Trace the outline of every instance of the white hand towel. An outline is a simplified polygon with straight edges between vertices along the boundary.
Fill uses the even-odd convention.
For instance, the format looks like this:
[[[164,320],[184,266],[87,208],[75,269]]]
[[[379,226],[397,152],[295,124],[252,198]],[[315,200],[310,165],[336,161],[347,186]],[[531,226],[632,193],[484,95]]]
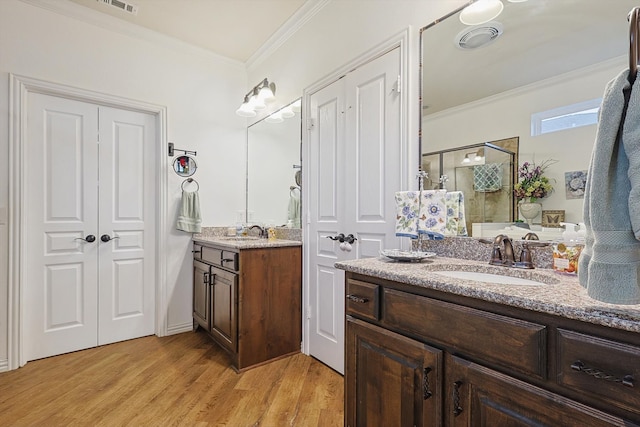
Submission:
[[[201,216],[199,198],[198,192],[196,191],[191,192],[183,191],[180,210],[176,226],[177,229],[185,232],[198,233],[201,231]]]
[[[396,236],[401,237],[409,237],[413,239],[418,238],[418,233],[417,228],[419,199],[418,197],[419,193],[415,191],[403,191],[395,193],[396,209]]]
[[[466,220],[465,216],[464,197],[463,193],[460,191],[454,191],[452,192],[447,192],[445,196],[446,208],[446,223],[445,236],[467,236]]]
[[[288,220],[291,220],[294,228],[301,228],[301,201],[299,196],[295,194],[291,193],[290,196],[288,208]]]
[[[428,190],[421,192],[420,208],[418,220],[418,232],[427,236],[433,240],[443,240],[446,229],[446,190]]]

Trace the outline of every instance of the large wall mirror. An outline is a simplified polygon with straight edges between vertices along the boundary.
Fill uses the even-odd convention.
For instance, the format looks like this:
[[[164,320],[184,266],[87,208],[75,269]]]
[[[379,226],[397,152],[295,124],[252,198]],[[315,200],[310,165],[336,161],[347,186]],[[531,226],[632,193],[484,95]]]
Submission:
[[[247,140],[247,199],[246,214],[247,222],[280,226],[300,227],[301,185],[300,181],[301,161],[301,125],[300,100],[297,100],[266,118],[248,127]]]
[[[629,41],[627,15],[637,2],[633,0],[538,0],[516,1],[502,0],[505,9],[492,21],[479,26],[467,26],[459,18],[461,9],[421,29],[421,130],[420,135],[421,167],[425,154],[510,138],[518,138],[516,168],[524,162],[542,163],[548,160],[556,161],[544,172],[552,181],[555,190],[541,201],[543,211],[563,213],[565,221],[576,223],[582,220],[583,197],[570,183],[588,168],[596,132],[597,109],[606,84],[627,66]],[[542,214],[532,222],[542,227],[544,219]],[[519,218],[514,208],[513,220]]]

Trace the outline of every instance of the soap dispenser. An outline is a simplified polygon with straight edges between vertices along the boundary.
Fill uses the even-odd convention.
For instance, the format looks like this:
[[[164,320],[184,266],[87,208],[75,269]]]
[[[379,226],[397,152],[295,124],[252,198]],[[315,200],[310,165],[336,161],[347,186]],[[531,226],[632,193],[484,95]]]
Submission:
[[[584,227],[579,232],[576,228],[578,224],[561,222],[560,225],[565,227],[565,230],[562,234],[562,240],[553,244],[553,269],[557,272],[572,275],[577,275],[578,265],[578,260],[581,252],[584,246]]]

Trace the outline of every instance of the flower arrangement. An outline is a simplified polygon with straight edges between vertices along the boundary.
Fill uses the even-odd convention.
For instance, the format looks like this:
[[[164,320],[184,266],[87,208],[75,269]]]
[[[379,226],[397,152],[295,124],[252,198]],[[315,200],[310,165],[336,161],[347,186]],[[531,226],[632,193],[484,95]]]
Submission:
[[[514,195],[518,201],[524,200],[529,202],[534,203],[539,199],[546,197],[554,190],[549,179],[544,176],[544,171],[552,164],[556,162],[555,160],[547,160],[538,166],[534,163],[525,162],[519,167],[518,172],[519,182],[514,185]]]

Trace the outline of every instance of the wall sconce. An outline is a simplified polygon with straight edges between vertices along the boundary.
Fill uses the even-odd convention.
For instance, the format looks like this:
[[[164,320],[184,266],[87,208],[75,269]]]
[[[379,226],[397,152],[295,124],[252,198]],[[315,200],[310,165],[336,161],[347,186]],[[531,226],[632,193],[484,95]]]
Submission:
[[[275,100],[275,83],[269,83],[267,77],[265,79],[252,88],[252,90],[245,95],[244,100],[240,107],[236,110],[236,114],[243,117],[254,117],[257,115],[257,111],[260,111],[266,108],[266,103],[271,102]]]

